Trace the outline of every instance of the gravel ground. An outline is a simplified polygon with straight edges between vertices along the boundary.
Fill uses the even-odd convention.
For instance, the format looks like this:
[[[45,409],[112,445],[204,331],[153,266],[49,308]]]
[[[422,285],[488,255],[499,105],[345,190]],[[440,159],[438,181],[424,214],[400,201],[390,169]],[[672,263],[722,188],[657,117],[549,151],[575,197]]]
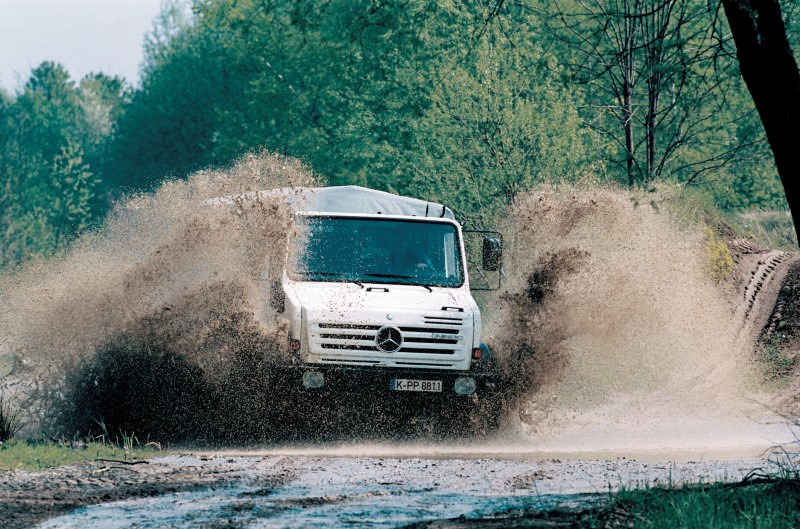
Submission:
[[[11,529],[31,527],[43,520],[69,512],[81,506],[92,505],[133,498],[149,497],[172,493],[198,490],[216,485],[230,479],[238,479],[245,471],[243,464],[211,465],[198,458],[196,466],[175,465],[173,461],[165,460],[142,461],[136,464],[111,461],[88,462],[40,471],[13,470],[0,472],[0,519],[5,529]]]
[[[36,472],[7,471],[0,474],[0,519],[6,529],[31,527],[88,529],[180,527],[307,527],[320,524],[325,527],[396,527],[438,520],[437,527],[492,515],[496,512],[533,506],[544,508],[601,502],[605,493],[623,486],[664,485],[682,482],[738,480],[754,470],[777,471],[776,461],[766,458],[667,461],[624,459],[522,459],[509,454],[505,457],[486,457],[479,454],[443,455],[429,451],[418,457],[384,455],[356,456],[362,449],[354,448],[348,456],[346,449],[326,454],[303,454],[303,450],[228,455],[219,452],[159,458],[131,465],[103,460]]]

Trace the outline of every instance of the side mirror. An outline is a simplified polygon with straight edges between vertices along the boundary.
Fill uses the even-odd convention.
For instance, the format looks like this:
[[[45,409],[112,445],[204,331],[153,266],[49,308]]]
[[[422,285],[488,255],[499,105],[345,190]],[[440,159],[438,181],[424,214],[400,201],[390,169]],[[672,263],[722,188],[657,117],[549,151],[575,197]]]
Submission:
[[[489,271],[497,271],[501,269],[503,255],[502,242],[498,237],[486,237],[483,239],[482,254],[483,262],[482,269]]]

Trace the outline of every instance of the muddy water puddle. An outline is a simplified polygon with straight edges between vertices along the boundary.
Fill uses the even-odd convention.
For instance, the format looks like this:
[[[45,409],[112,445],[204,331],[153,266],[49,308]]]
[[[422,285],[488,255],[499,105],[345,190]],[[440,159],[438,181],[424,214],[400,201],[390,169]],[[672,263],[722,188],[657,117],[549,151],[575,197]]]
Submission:
[[[79,529],[235,527],[270,528],[296,528],[317,526],[329,528],[398,527],[414,522],[463,516],[471,518],[519,507],[547,508],[584,505],[604,501],[608,491],[624,486],[666,485],[686,481],[739,480],[754,469],[777,468],[767,459],[741,459],[725,461],[648,462],[632,460],[523,460],[482,458],[474,459],[303,456],[297,453],[293,455],[239,456],[179,456],[159,459],[160,463],[207,472],[211,466],[221,477],[217,483],[200,491],[166,494],[162,496],[89,506],[41,524],[39,529]]]

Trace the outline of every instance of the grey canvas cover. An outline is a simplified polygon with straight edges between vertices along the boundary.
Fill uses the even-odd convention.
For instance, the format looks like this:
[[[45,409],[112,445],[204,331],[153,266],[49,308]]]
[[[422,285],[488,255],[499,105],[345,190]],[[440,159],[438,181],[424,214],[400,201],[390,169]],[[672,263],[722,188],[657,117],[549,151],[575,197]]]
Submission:
[[[288,188],[254,192],[212,199],[205,203],[221,205],[268,199],[283,196],[294,210],[300,212],[398,215],[455,219],[453,212],[448,208],[440,204],[414,198],[401,196],[386,192],[353,185],[347,186]]]

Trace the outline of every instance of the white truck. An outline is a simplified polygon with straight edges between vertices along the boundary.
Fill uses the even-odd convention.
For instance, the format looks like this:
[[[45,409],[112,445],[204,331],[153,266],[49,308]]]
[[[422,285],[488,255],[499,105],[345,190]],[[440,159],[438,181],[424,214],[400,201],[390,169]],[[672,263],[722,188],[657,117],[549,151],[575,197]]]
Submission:
[[[488,348],[481,340],[481,315],[470,289],[462,227],[451,210],[444,205],[355,186],[271,190],[263,193],[284,195],[292,210],[298,235],[290,241],[282,277],[273,279],[273,305],[289,322],[288,348],[291,360],[287,375],[306,391],[338,391],[347,389],[380,393],[392,392],[450,398],[482,397],[493,391],[496,381]],[[481,233],[496,235],[482,238],[483,269],[498,271],[502,261],[502,241],[494,232]]]

